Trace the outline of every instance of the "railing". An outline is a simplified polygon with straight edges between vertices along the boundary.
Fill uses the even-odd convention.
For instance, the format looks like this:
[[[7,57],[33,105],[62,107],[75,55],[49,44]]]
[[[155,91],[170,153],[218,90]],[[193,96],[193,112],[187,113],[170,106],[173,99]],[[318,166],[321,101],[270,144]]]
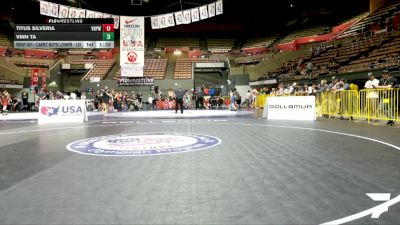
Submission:
[[[366,89],[359,91],[352,90],[346,91],[330,91],[316,94],[316,108],[317,116],[319,116],[354,119],[364,119],[369,122],[379,120],[388,121],[386,120],[400,121],[399,116],[399,110],[400,104],[399,100],[400,96],[400,89]],[[274,95],[268,95],[262,94],[257,96],[257,101],[253,103],[253,106],[261,108],[264,107],[266,100]],[[284,94],[278,96],[293,96],[308,95],[305,93],[300,93],[296,94]]]
[[[319,93],[316,99],[317,110],[320,115],[331,117],[347,117],[351,119],[365,119],[369,121],[380,120],[390,120],[399,121],[399,113],[398,109],[399,105],[399,99],[400,89],[365,89],[358,92],[356,91],[342,91]]]

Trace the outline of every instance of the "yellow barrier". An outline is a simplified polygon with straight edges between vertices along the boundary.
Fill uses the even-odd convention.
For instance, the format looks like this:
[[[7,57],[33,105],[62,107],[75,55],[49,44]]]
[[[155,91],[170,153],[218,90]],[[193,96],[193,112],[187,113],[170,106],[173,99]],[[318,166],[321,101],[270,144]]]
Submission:
[[[259,94],[257,97],[257,101],[255,103],[255,107],[262,108],[265,106],[265,101],[267,97],[267,95],[265,94]]]
[[[359,92],[354,90],[348,91],[339,91],[318,93],[316,97],[316,104],[317,116],[336,117],[343,117],[365,119],[369,121],[378,120],[390,120],[399,121],[399,112],[398,108],[399,104],[399,99],[400,89],[366,89]]]
[[[390,120],[399,121],[399,89],[365,89],[360,91],[359,114],[360,117],[365,118],[369,121],[380,120]]]

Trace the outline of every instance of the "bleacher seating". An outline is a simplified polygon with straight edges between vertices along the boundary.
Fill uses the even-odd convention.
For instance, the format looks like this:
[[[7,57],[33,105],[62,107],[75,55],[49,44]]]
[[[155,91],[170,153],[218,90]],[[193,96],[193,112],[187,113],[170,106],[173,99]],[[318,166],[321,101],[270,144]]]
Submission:
[[[69,62],[72,64],[93,64],[92,70],[91,68],[84,77],[83,79],[86,80],[90,80],[90,77],[100,77],[100,79],[104,79],[107,75],[110,70],[115,63],[115,59],[110,60],[94,59],[75,59]]]
[[[167,66],[167,59],[145,59],[144,70],[144,77],[152,77],[156,80],[160,80],[165,79],[166,70]],[[116,74],[115,73],[114,79],[119,79],[117,78],[121,77],[121,69],[119,68]]]
[[[323,34],[325,30],[325,27],[323,26],[316,26],[318,27],[314,27],[301,30],[291,33],[281,40],[280,39],[279,43],[289,43],[293,41],[298,38],[305,37],[313,36]]]
[[[331,75],[372,70],[384,68],[392,68],[397,71],[400,64],[400,32],[391,32],[389,33],[382,33],[376,34],[372,37],[358,37],[352,40],[338,44],[334,47],[333,42],[325,43],[317,52],[315,47],[310,51],[297,58],[284,63],[279,71],[271,72],[259,77],[259,79],[267,79],[272,77],[276,77],[281,81],[287,81],[307,79],[314,79],[320,76],[327,75]],[[308,62],[312,62],[312,71],[308,71],[306,67]]]
[[[10,79],[7,77],[1,74],[0,75],[0,84],[16,84],[20,85],[23,84],[19,81],[15,79]]]
[[[156,48],[175,47],[176,48],[186,47],[193,48],[199,48],[200,46],[199,42],[199,38],[159,38],[156,45]]]
[[[88,54],[92,52],[92,49],[69,49],[68,52],[68,54],[73,55],[81,55]]]
[[[2,34],[0,34],[0,47],[11,47],[11,44],[6,35]]]
[[[196,62],[217,62],[220,60],[216,59],[210,59],[194,58],[190,58],[188,59],[177,59],[174,73],[173,78],[174,79],[192,79],[192,64]]]
[[[394,66],[398,65],[398,61],[400,53],[400,38],[398,37],[390,42],[384,44],[379,48],[374,50],[368,54],[368,57],[361,57],[358,59],[352,61],[347,65],[340,67],[339,70],[340,73],[344,73],[364,71],[370,69],[385,68]]]
[[[392,5],[385,7],[367,16],[354,25],[344,32],[337,37],[339,38],[343,38],[349,36],[354,36],[359,35],[365,32],[369,32],[374,25],[385,24],[386,24],[387,20],[388,19],[392,18],[394,15],[399,13],[400,9],[400,3]]]
[[[226,53],[231,51],[233,46],[235,42],[235,39],[207,39],[208,49],[211,53]]]
[[[51,66],[54,62],[54,60],[48,59],[44,59],[28,58],[12,57],[8,58],[8,57],[4,59],[7,63],[11,63],[19,67],[28,67],[26,68],[33,67],[43,67],[47,68]]]
[[[242,49],[260,48],[266,48],[270,47],[271,44],[276,40],[277,36],[271,36],[269,37],[255,38],[249,39],[246,41]]]

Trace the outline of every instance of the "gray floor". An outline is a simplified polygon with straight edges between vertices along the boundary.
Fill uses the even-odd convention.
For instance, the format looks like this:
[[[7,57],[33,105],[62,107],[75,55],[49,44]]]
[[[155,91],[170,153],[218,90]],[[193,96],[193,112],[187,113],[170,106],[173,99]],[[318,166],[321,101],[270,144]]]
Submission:
[[[400,195],[400,151],[381,143],[357,137],[323,131],[319,129],[358,135],[400,146],[399,128],[381,127],[332,119],[326,119],[315,122],[298,122],[270,121],[254,118],[196,119],[175,120],[159,119],[126,120],[113,118],[106,120],[99,119],[82,125],[39,125],[28,122],[0,122],[0,224],[319,224],[355,214],[380,204],[371,200],[365,193],[391,193],[393,198]],[[123,133],[135,133],[140,132],[173,132],[206,134],[220,138],[223,142],[214,148],[193,152],[166,155],[139,157],[106,157],[82,155],[65,150],[66,145],[74,141],[86,138]],[[400,203],[390,207],[379,219],[364,218],[353,221],[347,224],[400,224]]]

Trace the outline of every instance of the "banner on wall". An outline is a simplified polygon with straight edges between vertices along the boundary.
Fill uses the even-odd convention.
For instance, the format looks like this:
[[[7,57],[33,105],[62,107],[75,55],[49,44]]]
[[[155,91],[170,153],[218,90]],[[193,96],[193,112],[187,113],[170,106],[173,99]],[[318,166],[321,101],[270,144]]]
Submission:
[[[144,59],[144,17],[132,17],[120,16],[120,55],[121,77],[143,77]]]
[[[167,14],[167,25],[168,27],[175,26],[175,23],[173,14],[171,13],[172,14]]]
[[[209,17],[214,17],[215,15],[215,3],[212,3],[208,5],[208,17],[211,18]]]
[[[192,22],[196,22],[199,21],[199,13],[198,8],[193,8],[195,9],[191,9],[191,18]]]
[[[68,18],[69,13],[68,10],[69,12],[69,7],[61,5],[59,7],[59,18]]]
[[[120,22],[120,17],[117,15],[111,15],[111,18],[115,19],[114,20],[114,28],[117,29],[119,28],[119,23],[120,25],[119,20]]]
[[[222,0],[220,0],[215,3],[216,5],[216,15],[220,15],[223,14],[223,5]]]
[[[99,12],[95,12],[95,18],[103,18],[103,13]]]
[[[45,1],[40,1],[40,14],[43,15],[54,17],[58,17],[59,7],[59,5],[57,4]]]
[[[186,24],[190,24],[191,22],[191,12],[190,10],[187,10],[183,11],[183,23]]]
[[[161,15],[151,16],[151,25],[152,29],[158,29],[170,27],[183,24],[188,24],[216,16],[217,15],[223,14],[223,5],[222,0],[198,7],[177,12]],[[110,17],[114,19],[114,28],[119,30],[120,20],[120,16],[116,15],[112,15],[100,12],[67,6],[40,0],[40,14],[52,17],[61,18],[110,18]]]
[[[208,18],[208,12],[207,5],[199,7],[200,15],[200,19],[203,20]]]
[[[95,12],[90,10],[86,10],[86,18],[94,18],[94,14]]]
[[[82,9],[78,9],[77,12],[77,18],[85,18],[86,10]]]
[[[38,86],[39,74],[39,69],[37,68],[32,68],[31,73],[31,86],[33,87]]]
[[[45,69],[41,69],[42,84],[41,87],[43,88],[47,88],[47,81],[46,83],[47,79],[46,81],[47,75],[46,71]]]
[[[152,29],[159,29],[160,28],[159,25],[158,17],[151,17],[151,23]]]
[[[70,7],[69,10],[68,18],[77,18],[78,14],[78,11],[79,9],[72,7]]]
[[[183,19],[183,13],[181,12],[175,12],[175,17],[176,23],[177,25],[184,24]]]

